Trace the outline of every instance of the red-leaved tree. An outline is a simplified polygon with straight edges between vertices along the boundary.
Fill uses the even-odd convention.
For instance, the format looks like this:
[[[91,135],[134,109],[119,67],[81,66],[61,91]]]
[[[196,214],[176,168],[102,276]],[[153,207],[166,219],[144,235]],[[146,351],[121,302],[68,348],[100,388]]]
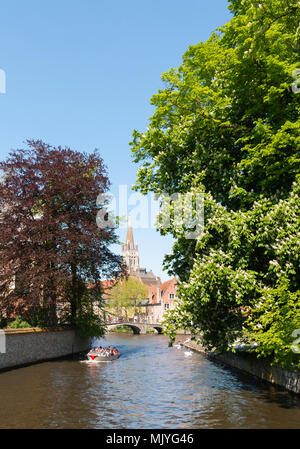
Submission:
[[[94,318],[90,304],[97,301],[101,310],[101,279],[117,277],[122,273],[122,262],[120,256],[113,254],[109,247],[118,240],[113,228],[99,229],[96,224],[96,216],[101,206],[96,205],[97,196],[107,191],[110,184],[103,161],[96,151],[89,155],[66,148],[54,147],[40,141],[28,140],[26,149],[13,151],[5,161],[0,163],[2,174],[0,186],[0,304],[2,316],[9,320],[17,315],[52,327],[57,324],[57,304],[63,305],[63,319],[73,325],[80,322]],[[83,327],[89,324],[85,322]]]

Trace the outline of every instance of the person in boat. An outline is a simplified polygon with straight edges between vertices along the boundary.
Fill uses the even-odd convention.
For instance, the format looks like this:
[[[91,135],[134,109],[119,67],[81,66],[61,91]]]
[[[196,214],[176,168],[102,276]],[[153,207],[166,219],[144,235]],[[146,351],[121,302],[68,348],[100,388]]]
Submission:
[[[97,352],[96,353],[96,348],[93,347],[93,349],[92,347],[88,353],[89,356],[96,356]]]
[[[102,348],[100,347],[96,347],[98,346],[94,347],[90,350],[90,353],[99,353],[100,352],[101,353]]]
[[[114,346],[113,351],[113,355],[117,355],[118,353],[118,351]]]

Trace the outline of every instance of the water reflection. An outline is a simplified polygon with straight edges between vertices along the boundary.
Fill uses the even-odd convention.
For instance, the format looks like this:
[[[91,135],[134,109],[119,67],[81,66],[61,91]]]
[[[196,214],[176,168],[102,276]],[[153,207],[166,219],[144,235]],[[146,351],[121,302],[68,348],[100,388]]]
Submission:
[[[0,428],[300,428],[300,400],[297,396],[256,381],[247,376],[242,376],[212,362],[195,353],[190,357],[185,357],[184,351],[167,347],[167,337],[158,335],[144,336],[114,335],[105,341],[101,340],[97,344],[118,346],[122,355],[118,360],[106,363],[85,363],[75,360],[65,360],[45,363],[0,374]]]

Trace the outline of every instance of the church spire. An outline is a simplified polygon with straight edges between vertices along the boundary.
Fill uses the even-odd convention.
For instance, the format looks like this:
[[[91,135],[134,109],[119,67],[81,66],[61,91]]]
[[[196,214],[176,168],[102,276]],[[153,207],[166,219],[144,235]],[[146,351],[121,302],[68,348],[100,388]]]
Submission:
[[[139,270],[139,258],[137,244],[135,247],[134,242],[131,222],[129,217],[128,222],[128,226],[127,231],[126,240],[124,245],[122,245],[122,255],[127,265],[129,272],[138,272]]]
[[[127,249],[135,249],[134,246],[134,242],[132,228],[130,216],[128,220],[128,225],[126,239],[126,243]]]

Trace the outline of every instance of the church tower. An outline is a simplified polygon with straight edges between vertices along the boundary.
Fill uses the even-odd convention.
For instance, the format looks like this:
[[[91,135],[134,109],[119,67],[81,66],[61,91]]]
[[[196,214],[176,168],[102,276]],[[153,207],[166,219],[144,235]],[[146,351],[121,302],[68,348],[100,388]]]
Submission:
[[[136,272],[138,272],[140,268],[139,264],[138,245],[134,243],[132,228],[131,223],[129,218],[128,223],[128,225],[126,239],[126,243],[122,245],[122,255],[126,262],[128,269],[129,273]]]

